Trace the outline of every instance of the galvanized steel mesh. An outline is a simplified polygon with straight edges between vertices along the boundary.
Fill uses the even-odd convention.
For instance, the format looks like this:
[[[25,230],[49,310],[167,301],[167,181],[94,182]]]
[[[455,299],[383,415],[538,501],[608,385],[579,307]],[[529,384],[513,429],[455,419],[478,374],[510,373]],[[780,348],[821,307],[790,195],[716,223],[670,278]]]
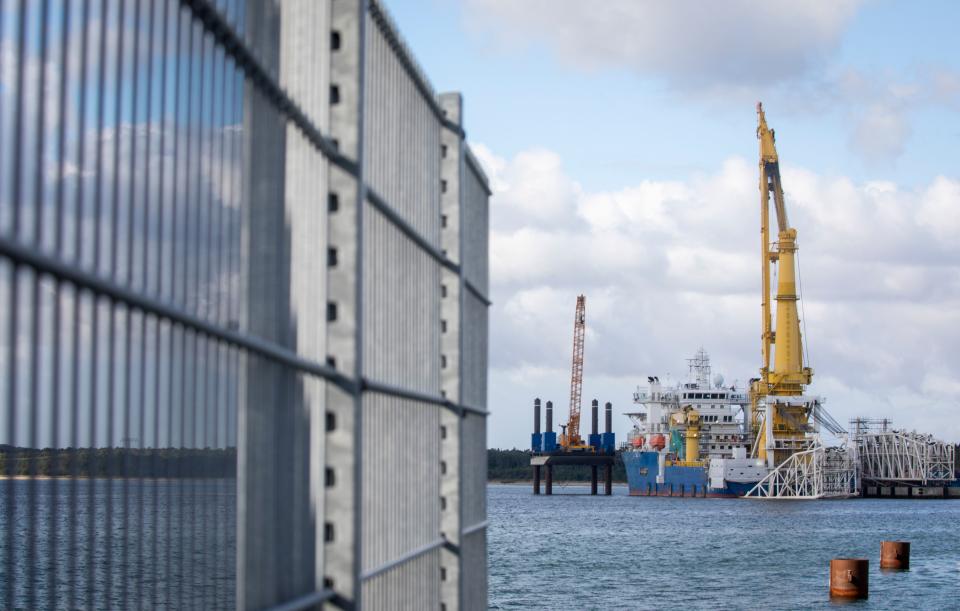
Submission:
[[[0,0],[0,470],[0,608],[309,608],[319,603],[376,608],[485,607],[485,432],[487,325],[487,182],[466,147],[459,121],[447,118],[381,5],[367,1],[113,0]],[[444,180],[458,185],[459,223],[441,220]],[[459,587],[442,592],[441,550],[457,558]],[[460,163],[442,169],[442,133],[455,133]],[[444,299],[455,298],[456,325],[441,324]],[[458,253],[443,247],[453,232]]]

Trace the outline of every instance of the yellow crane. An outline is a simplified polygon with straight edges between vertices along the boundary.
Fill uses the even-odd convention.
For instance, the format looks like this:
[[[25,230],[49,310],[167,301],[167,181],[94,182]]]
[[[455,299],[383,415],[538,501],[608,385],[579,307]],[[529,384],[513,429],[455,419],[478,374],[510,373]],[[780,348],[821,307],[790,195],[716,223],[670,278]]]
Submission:
[[[761,338],[762,365],[759,378],[753,381],[750,391],[752,422],[755,441],[752,454],[767,461],[770,466],[777,465],[804,446],[811,416],[811,403],[802,399],[805,387],[811,382],[813,371],[804,364],[797,304],[798,300],[795,259],[797,248],[797,231],[789,223],[783,195],[774,130],[768,127],[762,105],[757,103],[758,123],[761,220],[762,333]],[[775,328],[771,310],[771,270],[776,265],[778,270]],[[770,232],[770,201],[772,193],[778,229],[776,242],[772,242]]]

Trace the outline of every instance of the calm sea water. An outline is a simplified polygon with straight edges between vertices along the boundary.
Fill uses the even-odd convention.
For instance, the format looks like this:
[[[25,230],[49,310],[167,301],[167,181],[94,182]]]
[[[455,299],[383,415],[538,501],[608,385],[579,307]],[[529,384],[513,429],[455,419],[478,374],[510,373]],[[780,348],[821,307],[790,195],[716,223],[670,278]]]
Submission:
[[[8,609],[10,573],[15,577],[14,609],[231,609],[235,607],[236,505],[236,482],[232,480],[79,480],[0,481],[0,609]],[[8,504],[10,497],[17,499],[13,508]]]
[[[792,609],[833,608],[827,593],[829,559],[855,555],[871,559],[870,599],[853,606],[874,609],[960,609],[960,501],[858,500],[806,502],[628,497],[625,487],[617,486],[613,497],[590,497],[584,486],[556,487],[554,497],[534,497],[528,485],[489,485],[489,606],[502,609]],[[122,483],[103,480],[47,481],[12,483],[22,509],[34,494],[36,513],[17,512],[13,517],[15,537],[0,536],[0,608],[6,608],[8,552],[17,578],[17,609],[84,607],[127,609],[142,601],[142,608],[233,608],[235,581],[236,483],[225,481],[131,481],[124,496]],[[881,573],[878,566],[880,540],[901,539],[912,543],[911,571],[902,573]],[[12,482],[0,481],[0,533],[9,534],[6,500]],[[36,534],[32,553],[27,535],[32,518]],[[73,590],[71,584],[87,584],[92,576],[95,588]],[[45,561],[31,574],[30,555]],[[34,600],[25,585],[33,581]]]
[[[813,609],[837,607],[828,599],[828,561],[835,557],[862,557],[870,559],[870,599],[851,605],[866,609],[960,609],[960,500],[916,500],[866,499],[819,501],[761,501],[738,499],[697,499],[629,497],[624,486],[615,487],[613,497],[590,497],[586,486],[554,487],[555,496],[533,496],[529,485],[489,485],[488,490],[489,533],[490,607],[502,609]],[[907,572],[888,573],[879,571],[879,545],[885,539],[911,541],[911,569]]]

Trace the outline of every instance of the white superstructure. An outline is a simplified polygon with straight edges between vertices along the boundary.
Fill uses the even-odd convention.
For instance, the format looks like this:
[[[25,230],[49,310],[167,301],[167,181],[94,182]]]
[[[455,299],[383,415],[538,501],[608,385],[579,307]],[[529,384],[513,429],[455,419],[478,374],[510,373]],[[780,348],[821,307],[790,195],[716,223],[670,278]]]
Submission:
[[[732,458],[739,455],[742,448],[748,455],[749,441],[745,426],[749,426],[749,400],[745,389],[738,389],[735,385],[725,386],[723,376],[718,375],[711,381],[711,368],[709,354],[702,348],[688,361],[689,371],[688,379],[673,386],[665,386],[657,376],[648,376],[648,388],[642,391],[639,386],[634,394],[635,411],[625,413],[635,425],[627,439],[633,449],[649,449],[670,451],[671,436],[676,447],[678,438],[682,440],[687,429],[685,413],[692,410],[699,414],[699,435],[700,457],[705,460],[717,458]]]

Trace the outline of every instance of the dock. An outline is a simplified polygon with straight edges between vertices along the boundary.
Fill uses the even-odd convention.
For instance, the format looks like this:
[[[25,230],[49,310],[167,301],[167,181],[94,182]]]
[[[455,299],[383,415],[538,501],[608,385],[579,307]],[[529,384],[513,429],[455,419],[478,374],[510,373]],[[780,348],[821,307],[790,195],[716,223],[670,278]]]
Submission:
[[[537,495],[541,494],[540,486],[542,474],[544,476],[545,490],[545,495],[552,495],[553,469],[554,465],[572,465],[589,466],[591,470],[591,495],[598,495],[598,469],[603,466],[604,476],[604,495],[612,495],[612,473],[616,455],[594,454],[576,454],[559,452],[557,453],[533,455],[530,462],[533,469],[533,493]]]

